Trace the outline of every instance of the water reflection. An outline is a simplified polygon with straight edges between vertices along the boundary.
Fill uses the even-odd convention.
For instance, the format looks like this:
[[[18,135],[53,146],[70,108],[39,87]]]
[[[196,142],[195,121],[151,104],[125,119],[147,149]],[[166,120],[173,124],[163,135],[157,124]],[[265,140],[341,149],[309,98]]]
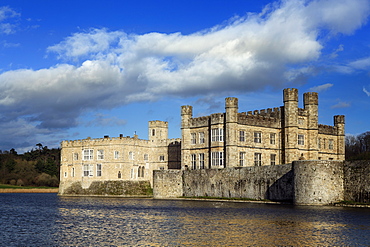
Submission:
[[[370,246],[370,209],[364,208],[358,209],[330,207],[298,207],[286,205],[272,205],[241,203],[217,202],[180,201],[140,199],[78,197],[64,197],[60,198],[52,194],[0,194],[0,246],[159,246],[321,246]]]
[[[57,225],[61,234],[60,241],[65,244],[83,245],[87,243],[95,243],[118,246],[128,245],[143,246],[237,246],[256,245],[260,246],[281,245],[307,245],[311,246],[322,245],[347,245],[353,243],[370,243],[370,238],[364,233],[370,230],[369,221],[353,225],[344,216],[353,211],[341,208],[326,207],[302,207],[221,202],[166,201],[146,199],[90,198],[61,198],[59,210],[60,216]],[[361,209],[363,218],[370,219],[368,209]],[[352,230],[360,237],[353,237]]]

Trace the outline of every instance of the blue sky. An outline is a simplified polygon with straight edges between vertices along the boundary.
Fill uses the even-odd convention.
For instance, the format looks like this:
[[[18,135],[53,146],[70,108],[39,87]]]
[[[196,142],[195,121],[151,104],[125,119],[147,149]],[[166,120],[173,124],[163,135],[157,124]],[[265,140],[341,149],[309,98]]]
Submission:
[[[301,108],[303,92],[315,91],[319,93],[319,123],[333,125],[333,115],[346,115],[346,133],[354,135],[369,131],[370,115],[370,30],[368,22],[370,11],[370,2],[366,0],[323,0],[307,1],[301,0],[267,1],[244,0],[184,1],[163,0],[153,1],[116,1],[2,0],[0,4],[0,150],[16,149],[19,153],[31,150],[38,143],[51,147],[58,147],[62,140],[83,139],[87,137],[98,138],[108,135],[114,137],[120,135],[131,136],[136,132],[142,140],[147,138],[147,126],[149,120],[163,120],[169,122],[169,138],[180,138],[180,105],[193,105],[194,117],[224,111],[224,98],[230,96],[239,97],[239,112],[282,106],[282,89],[290,87],[299,88]]]

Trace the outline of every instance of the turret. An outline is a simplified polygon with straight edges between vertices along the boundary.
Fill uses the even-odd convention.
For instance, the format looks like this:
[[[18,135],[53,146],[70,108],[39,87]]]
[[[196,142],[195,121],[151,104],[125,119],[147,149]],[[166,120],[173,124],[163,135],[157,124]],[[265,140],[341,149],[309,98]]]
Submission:
[[[305,138],[308,151],[306,159],[314,160],[318,159],[318,134],[317,136],[318,130],[318,93],[314,92],[306,92],[308,93],[304,93],[303,98],[304,102],[304,108],[307,113],[307,122],[305,125],[307,128],[307,135]]]
[[[283,113],[284,120],[282,128],[283,128],[284,137],[283,140],[285,145],[283,145],[283,163],[289,163],[295,160],[298,160],[298,149],[297,145],[298,125],[298,90],[294,88],[288,88],[283,90],[284,111],[284,115]]]
[[[225,137],[224,141],[225,149],[225,164],[227,167],[236,166],[239,164],[238,159],[239,158],[237,148],[237,136],[238,130],[237,132],[238,127],[237,123],[238,119],[238,99],[233,97],[229,97],[225,99],[226,120],[225,125]]]
[[[168,122],[156,120],[157,121],[149,121],[149,128],[148,139],[152,142],[164,142],[165,145],[168,138]]]
[[[345,160],[345,116],[343,115],[338,115],[334,116],[334,127],[336,128],[337,134],[337,146],[338,160]]]
[[[190,131],[192,115],[192,106],[186,105],[181,107],[181,111],[182,125],[181,130],[182,134],[181,149],[181,154],[182,160],[181,165],[181,169],[187,169],[191,166],[190,149]]]

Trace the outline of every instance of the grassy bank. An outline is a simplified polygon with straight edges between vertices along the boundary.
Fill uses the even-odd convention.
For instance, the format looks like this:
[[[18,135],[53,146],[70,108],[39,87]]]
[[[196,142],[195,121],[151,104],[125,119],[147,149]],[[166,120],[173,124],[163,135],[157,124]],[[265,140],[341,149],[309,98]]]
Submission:
[[[44,186],[40,187],[28,186],[20,186],[4,184],[0,184],[0,193],[56,193],[58,192],[58,188],[56,187],[48,187]]]

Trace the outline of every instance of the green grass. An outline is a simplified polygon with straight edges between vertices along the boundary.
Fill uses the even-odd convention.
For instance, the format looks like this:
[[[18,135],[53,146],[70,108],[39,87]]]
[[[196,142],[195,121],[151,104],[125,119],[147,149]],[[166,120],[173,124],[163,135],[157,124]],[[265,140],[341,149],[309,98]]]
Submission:
[[[52,187],[42,186],[38,187],[34,186],[20,186],[5,184],[0,184],[0,189],[56,189],[59,187]]]

